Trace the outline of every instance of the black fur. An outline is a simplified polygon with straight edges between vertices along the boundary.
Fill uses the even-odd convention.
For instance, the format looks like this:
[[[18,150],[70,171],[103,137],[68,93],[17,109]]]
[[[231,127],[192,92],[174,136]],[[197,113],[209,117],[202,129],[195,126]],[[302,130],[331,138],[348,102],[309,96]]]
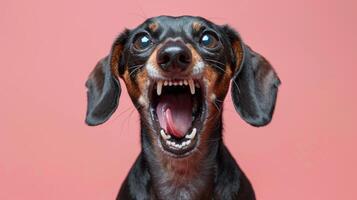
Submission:
[[[106,57],[100,60],[86,83],[86,87],[88,88],[87,97],[88,99],[86,123],[92,126],[101,124],[108,120],[109,118],[116,109],[118,105],[118,100],[121,93],[120,83],[112,74],[110,70],[110,57]]]
[[[244,44],[237,33],[228,26],[219,26],[203,18],[186,16],[180,17],[159,16],[148,20],[135,29],[126,31],[120,35],[113,45],[110,55],[99,62],[91,74],[86,84],[88,91],[88,105],[86,123],[90,125],[97,125],[106,121],[117,108],[121,89],[118,78],[112,70],[116,69],[121,77],[126,70],[130,75],[131,84],[137,84],[136,75],[141,69],[137,70],[129,66],[143,66],[157,45],[165,41],[169,37],[179,37],[192,45],[206,63],[213,66],[212,60],[226,64],[219,69],[214,68],[215,72],[219,74],[217,81],[222,80],[225,72],[229,66],[233,70],[231,93],[234,105],[237,111],[244,120],[254,126],[262,126],[267,124],[271,121],[273,113],[280,81],[271,65],[260,55]],[[163,166],[163,157],[168,158],[166,154],[155,154],[156,144],[152,138],[158,137],[152,133],[155,128],[149,122],[149,111],[138,106],[138,99],[131,97],[140,114],[141,128],[141,140],[142,150],[121,187],[117,199],[121,200],[154,199],[177,199],[254,200],[255,195],[251,184],[222,141],[222,112],[214,113],[216,117],[206,123],[212,123],[215,128],[207,132],[209,144],[202,158],[190,161],[189,167],[199,169],[190,177],[181,177],[187,179],[186,183],[175,185],[175,181],[180,179],[179,174],[170,178],[173,172]],[[216,34],[220,42],[218,48],[208,51],[197,44],[200,32],[191,30],[189,25],[197,21],[210,31]],[[136,37],[143,33],[150,34],[155,44],[145,51],[141,52],[131,48]],[[159,23],[158,31],[150,32],[148,25],[153,22]],[[223,110],[222,101],[219,105]],[[224,93],[221,99],[226,98]]]

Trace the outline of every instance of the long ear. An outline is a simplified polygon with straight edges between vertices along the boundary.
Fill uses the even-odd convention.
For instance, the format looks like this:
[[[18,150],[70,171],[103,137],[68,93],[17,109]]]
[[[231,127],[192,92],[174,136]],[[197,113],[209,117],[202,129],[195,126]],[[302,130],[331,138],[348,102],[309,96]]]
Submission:
[[[233,102],[236,110],[246,122],[254,126],[263,126],[267,124],[271,121],[275,106],[278,89],[279,84],[280,86],[280,81],[275,71],[269,62],[262,56],[254,51],[242,42],[237,33],[236,33],[230,29],[230,36],[235,60],[234,63],[236,68],[232,79],[231,93]],[[231,37],[233,33],[234,37]]]
[[[120,35],[113,45],[111,50],[110,55],[104,58],[99,61],[94,69],[91,73],[86,83],[87,90],[87,109],[86,118],[85,122],[89,125],[93,126],[101,124],[108,120],[117,108],[121,90],[118,73],[120,61],[122,57],[122,52],[127,36],[127,30],[124,33]]]

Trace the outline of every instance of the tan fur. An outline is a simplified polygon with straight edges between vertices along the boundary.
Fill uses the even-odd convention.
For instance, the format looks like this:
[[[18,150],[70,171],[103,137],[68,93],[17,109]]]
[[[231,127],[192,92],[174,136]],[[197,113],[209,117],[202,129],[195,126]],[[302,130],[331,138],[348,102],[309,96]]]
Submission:
[[[192,29],[197,32],[199,32],[202,26],[199,22],[193,22],[192,25]]]
[[[241,42],[237,40],[238,41],[236,41],[232,44],[234,52],[236,56],[236,60],[237,60],[236,66],[230,66],[232,67],[232,71],[235,72],[239,71],[241,65],[243,61],[243,53],[242,44]]]
[[[151,22],[153,23],[150,23],[148,27],[149,27],[149,28],[152,32],[156,32],[159,26],[159,24],[155,22]]]
[[[113,48],[112,55],[113,55],[110,61],[112,74],[119,80],[119,75],[118,66],[119,60],[121,53],[121,52],[123,49],[122,45],[118,45],[114,47]]]

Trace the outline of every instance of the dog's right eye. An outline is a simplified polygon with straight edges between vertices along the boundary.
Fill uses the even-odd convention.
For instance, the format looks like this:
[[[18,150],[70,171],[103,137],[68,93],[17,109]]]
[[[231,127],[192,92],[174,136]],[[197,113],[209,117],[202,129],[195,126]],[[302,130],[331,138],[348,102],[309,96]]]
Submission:
[[[142,35],[138,37],[137,37],[134,42],[134,48],[140,51],[147,49],[152,43],[152,42],[149,36],[147,35]]]

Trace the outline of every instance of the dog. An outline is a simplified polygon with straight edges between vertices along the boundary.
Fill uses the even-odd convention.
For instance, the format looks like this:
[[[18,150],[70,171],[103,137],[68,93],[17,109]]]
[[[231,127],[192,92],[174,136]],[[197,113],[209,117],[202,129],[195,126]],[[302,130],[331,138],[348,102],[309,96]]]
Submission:
[[[125,29],[113,43],[109,55],[99,61],[86,82],[88,103],[86,117],[86,123],[91,126],[99,125],[107,121],[116,109],[121,92],[120,77],[125,84],[130,97],[140,116],[141,136],[141,152],[122,185],[117,196],[119,200],[150,199],[179,199],[252,200],[256,198],[250,182],[226,147],[222,139],[222,117],[223,103],[231,83],[231,97],[236,110],[244,121],[257,127],[266,125],[271,121],[276,101],[280,80],[272,66],[267,60],[244,43],[238,33],[227,25],[217,25],[202,17],[186,16],[173,17],[169,16],[159,16],[148,19],[133,30]]]

